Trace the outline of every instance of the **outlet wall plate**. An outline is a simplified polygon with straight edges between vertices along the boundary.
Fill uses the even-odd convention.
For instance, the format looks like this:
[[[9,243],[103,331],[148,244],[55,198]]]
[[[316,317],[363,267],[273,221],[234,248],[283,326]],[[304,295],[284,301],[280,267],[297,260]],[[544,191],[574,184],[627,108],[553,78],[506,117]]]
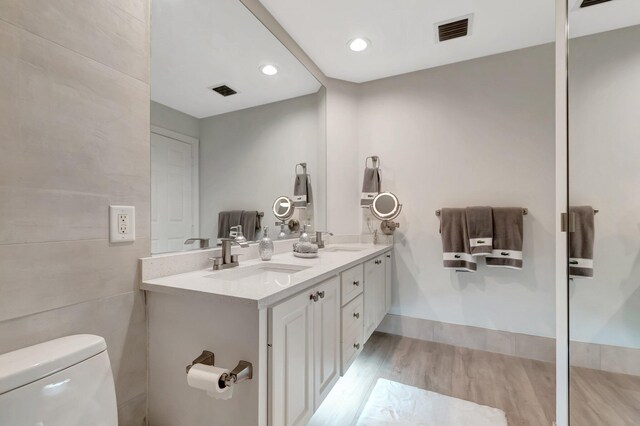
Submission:
[[[135,206],[119,206],[113,205],[109,207],[109,238],[111,243],[130,242],[135,241]]]

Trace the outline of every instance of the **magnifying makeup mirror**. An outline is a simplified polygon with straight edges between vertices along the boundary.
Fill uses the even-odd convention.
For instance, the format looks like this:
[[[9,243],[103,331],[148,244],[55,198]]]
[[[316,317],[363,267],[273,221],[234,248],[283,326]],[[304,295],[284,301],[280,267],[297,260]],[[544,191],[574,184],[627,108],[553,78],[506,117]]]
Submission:
[[[275,217],[281,221],[286,221],[290,219],[293,215],[295,210],[293,202],[289,197],[285,196],[279,196],[274,202],[272,210]]]
[[[374,217],[382,221],[381,226],[382,232],[386,235],[390,235],[399,227],[399,223],[392,221],[401,213],[402,206],[395,194],[388,192],[384,192],[378,194],[373,200],[370,209]]]

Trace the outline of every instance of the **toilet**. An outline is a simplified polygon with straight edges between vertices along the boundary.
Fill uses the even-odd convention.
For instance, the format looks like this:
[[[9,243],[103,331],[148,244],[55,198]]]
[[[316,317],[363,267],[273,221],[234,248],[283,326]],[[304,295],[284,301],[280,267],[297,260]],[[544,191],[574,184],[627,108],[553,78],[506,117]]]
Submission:
[[[118,426],[117,408],[114,383],[105,340],[101,336],[89,335],[71,335],[0,355],[0,425],[23,426],[35,426],[39,425],[54,426]]]

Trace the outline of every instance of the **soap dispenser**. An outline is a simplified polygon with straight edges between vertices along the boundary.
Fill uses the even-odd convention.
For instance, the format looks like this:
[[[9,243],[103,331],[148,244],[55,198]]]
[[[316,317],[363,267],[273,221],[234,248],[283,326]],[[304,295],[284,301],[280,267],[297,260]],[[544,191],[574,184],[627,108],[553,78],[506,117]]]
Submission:
[[[258,248],[260,257],[263,261],[267,261],[271,260],[274,250],[274,243],[268,235],[268,227],[264,227],[263,232],[263,236],[259,243]]]

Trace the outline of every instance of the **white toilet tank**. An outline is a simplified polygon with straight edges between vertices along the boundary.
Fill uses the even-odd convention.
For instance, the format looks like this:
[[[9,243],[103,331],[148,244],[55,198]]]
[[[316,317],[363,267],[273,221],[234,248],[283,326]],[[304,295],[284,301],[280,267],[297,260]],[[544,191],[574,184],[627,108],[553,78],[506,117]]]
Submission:
[[[117,426],[117,408],[113,378],[105,340],[101,337],[93,335],[75,335],[61,338],[0,355],[0,426]]]

